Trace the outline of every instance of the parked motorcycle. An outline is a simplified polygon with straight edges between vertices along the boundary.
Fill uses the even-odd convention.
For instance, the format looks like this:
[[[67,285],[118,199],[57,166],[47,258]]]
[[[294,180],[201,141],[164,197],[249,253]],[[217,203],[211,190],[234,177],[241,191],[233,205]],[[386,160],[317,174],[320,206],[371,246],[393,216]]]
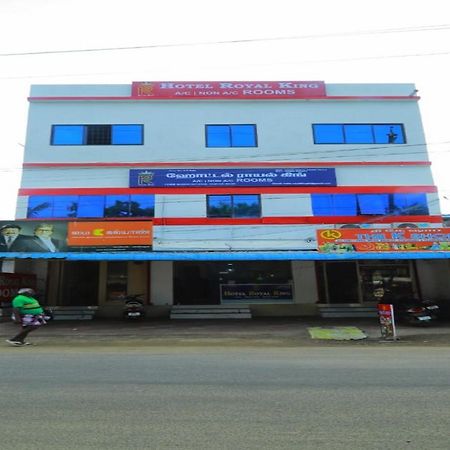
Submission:
[[[430,325],[438,319],[439,313],[439,306],[433,302],[427,301],[413,301],[411,302],[405,302],[393,303],[394,307],[394,313],[398,320],[410,325],[421,326],[425,326]]]
[[[137,295],[128,295],[125,299],[125,303],[123,311],[123,318],[127,320],[137,320],[145,318],[145,311],[143,299],[141,294]]]

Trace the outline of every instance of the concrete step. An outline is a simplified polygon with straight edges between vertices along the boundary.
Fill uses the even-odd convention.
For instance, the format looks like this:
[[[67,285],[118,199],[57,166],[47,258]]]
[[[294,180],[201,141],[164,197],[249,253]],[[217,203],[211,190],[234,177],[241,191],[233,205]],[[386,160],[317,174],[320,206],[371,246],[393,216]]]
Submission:
[[[215,314],[211,313],[205,314],[192,314],[171,314],[169,318],[178,320],[195,319],[251,319],[252,317],[250,313],[246,314],[245,313],[233,314],[223,314],[225,313]]]
[[[54,320],[92,320],[98,308],[99,307],[93,306],[54,306],[48,308],[52,312]]]
[[[170,317],[172,319],[252,319],[251,310],[247,307],[238,307],[231,305],[213,305],[215,306],[207,305],[176,305],[171,308]]]
[[[319,313],[321,317],[326,318],[369,318],[378,317],[378,312],[376,306],[347,305],[319,305]]]

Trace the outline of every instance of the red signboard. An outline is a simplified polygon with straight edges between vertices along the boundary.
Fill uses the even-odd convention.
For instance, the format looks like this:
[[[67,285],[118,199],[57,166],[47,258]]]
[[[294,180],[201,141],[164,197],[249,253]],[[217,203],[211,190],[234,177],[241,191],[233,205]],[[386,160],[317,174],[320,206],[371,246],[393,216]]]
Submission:
[[[12,300],[17,294],[18,289],[26,287],[35,288],[36,286],[36,274],[4,273],[0,273],[0,304]]]
[[[382,252],[387,251],[391,252],[402,251],[450,251],[450,228],[409,228],[387,229],[373,228],[369,229],[363,228],[359,229],[327,229],[317,230],[318,250],[322,252],[334,253],[359,252]]]
[[[178,100],[183,99],[197,100],[206,99],[244,99],[248,100],[257,99],[297,99],[322,97],[326,97],[325,84],[323,81],[222,81],[209,81],[205,82],[199,81],[194,82],[182,81],[166,82],[156,81],[151,82],[132,82],[132,98],[152,99],[159,100],[174,99]]]

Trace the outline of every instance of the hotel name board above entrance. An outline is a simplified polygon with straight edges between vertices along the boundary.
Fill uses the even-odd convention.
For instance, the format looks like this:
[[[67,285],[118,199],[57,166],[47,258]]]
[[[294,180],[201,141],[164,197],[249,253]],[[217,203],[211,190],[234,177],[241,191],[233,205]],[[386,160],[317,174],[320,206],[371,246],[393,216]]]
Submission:
[[[239,187],[272,186],[336,186],[335,168],[250,168],[252,169],[131,169],[129,175],[130,188],[147,187],[222,187],[226,186]]]
[[[162,100],[173,99],[180,100],[185,99],[196,100],[209,99],[245,99],[249,100],[256,99],[270,100],[283,99],[292,99],[321,98],[326,97],[326,91],[324,81],[231,81],[213,81],[203,82],[199,81],[195,82],[180,81],[170,82],[153,81],[151,82],[132,82],[132,98]]]

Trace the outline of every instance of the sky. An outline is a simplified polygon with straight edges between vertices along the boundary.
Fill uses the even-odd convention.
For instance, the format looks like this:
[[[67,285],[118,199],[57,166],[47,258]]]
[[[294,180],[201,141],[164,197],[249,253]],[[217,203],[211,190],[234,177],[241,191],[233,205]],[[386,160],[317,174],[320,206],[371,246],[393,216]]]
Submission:
[[[29,90],[31,84],[129,84],[133,81],[245,81],[323,80],[328,83],[415,83],[421,98],[419,102],[435,183],[438,187],[442,212],[450,215],[450,126],[447,109],[450,104],[449,74],[450,60],[450,12],[443,0],[418,1],[380,0],[373,2],[346,0],[323,0],[319,2],[296,0],[228,0],[222,3],[211,0],[176,0],[172,1],[134,0],[0,0],[0,122],[2,143],[0,163],[0,219],[14,219],[17,190],[19,186],[25,141]]]

